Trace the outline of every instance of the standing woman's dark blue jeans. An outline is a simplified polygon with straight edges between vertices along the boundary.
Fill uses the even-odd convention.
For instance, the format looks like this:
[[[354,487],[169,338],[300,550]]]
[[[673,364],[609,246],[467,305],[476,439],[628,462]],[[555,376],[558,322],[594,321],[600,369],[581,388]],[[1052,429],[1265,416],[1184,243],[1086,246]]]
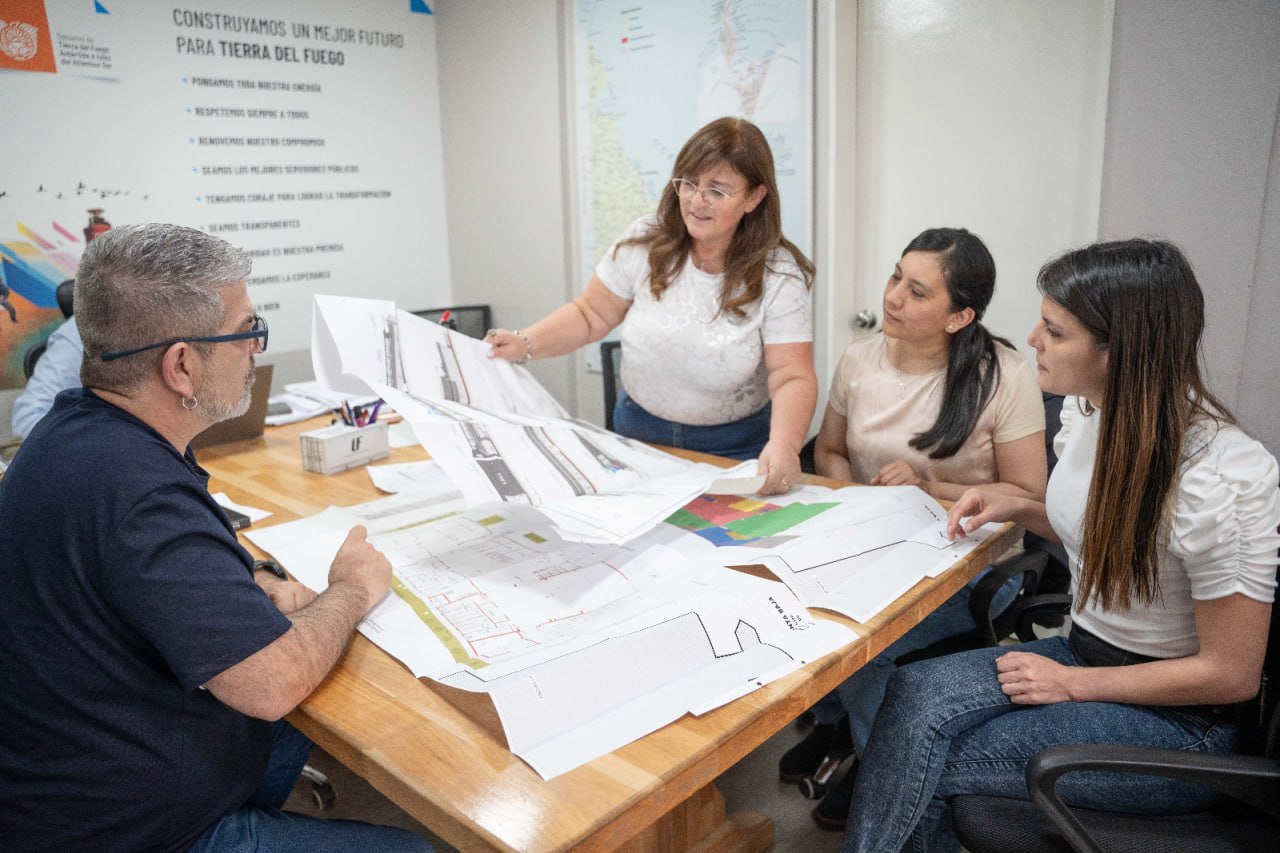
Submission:
[[[664,419],[650,413],[633,400],[624,390],[620,389],[614,411],[614,431],[621,435],[641,441],[742,460],[757,458],[769,439],[771,403],[767,403],[761,410],[740,420],[725,424],[708,426],[687,425]]]

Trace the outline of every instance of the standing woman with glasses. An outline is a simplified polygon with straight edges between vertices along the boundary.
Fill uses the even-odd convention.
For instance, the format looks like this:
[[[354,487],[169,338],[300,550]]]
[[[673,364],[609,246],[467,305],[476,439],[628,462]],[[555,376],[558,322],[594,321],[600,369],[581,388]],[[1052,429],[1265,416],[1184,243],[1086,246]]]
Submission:
[[[759,458],[759,473],[767,477],[761,494],[785,493],[800,476],[799,454],[817,402],[817,382],[813,367],[811,306],[808,292],[815,271],[811,262],[783,234],[772,154],[760,129],[744,119],[720,118],[697,131],[681,149],[655,214],[643,216],[606,253],[583,294],[522,331],[490,330],[491,355],[518,363],[570,353],[622,326],[622,385],[614,415],[615,430],[632,438],[740,459]]]

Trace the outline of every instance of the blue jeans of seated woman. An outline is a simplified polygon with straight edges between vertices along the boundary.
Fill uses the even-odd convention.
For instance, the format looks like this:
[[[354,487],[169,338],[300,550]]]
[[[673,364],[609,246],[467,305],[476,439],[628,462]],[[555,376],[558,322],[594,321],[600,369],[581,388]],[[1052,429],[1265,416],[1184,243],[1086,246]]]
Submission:
[[[981,794],[1028,799],[1024,770],[1031,757],[1047,746],[1063,743],[1105,743],[1224,753],[1237,747],[1238,726],[1184,710],[1099,702],[1066,702],[1039,706],[1013,705],[1000,689],[994,661],[1012,649],[996,647],[980,649],[918,662],[899,669],[891,678],[856,780],[842,853],[874,851],[959,851],[947,800],[960,794]],[[1067,803],[1084,807],[1155,814],[1192,811],[1210,805],[1217,796],[1205,787],[1157,777],[1084,772],[1064,775],[1056,787]],[[1019,645],[1016,650],[1037,653],[1068,666],[1082,665],[1071,652],[1066,638],[1058,637]]]
[[[824,697],[813,708],[817,723],[833,723],[848,714],[853,742],[859,756],[865,751],[873,722],[882,703],[889,678],[898,667],[895,662],[898,657],[924,648],[950,636],[977,630],[969,608],[971,591],[990,569],[982,571],[932,613],[838,686],[836,691]],[[998,615],[1012,602],[1021,584],[1020,574],[1006,582],[993,596],[990,612]]]
[[[191,848],[192,853],[314,853],[370,850],[412,853],[431,853],[432,847],[426,840],[401,829],[345,820],[328,820],[280,811],[299,777],[313,746],[308,738],[282,719],[273,725],[273,743],[267,769],[253,798],[241,808],[226,815],[206,831]]]
[[[708,426],[687,425],[664,419],[650,413],[633,400],[624,390],[619,389],[614,411],[614,432],[637,440],[742,460],[756,459],[769,439],[771,403],[767,403],[761,410],[740,420],[725,424]]]

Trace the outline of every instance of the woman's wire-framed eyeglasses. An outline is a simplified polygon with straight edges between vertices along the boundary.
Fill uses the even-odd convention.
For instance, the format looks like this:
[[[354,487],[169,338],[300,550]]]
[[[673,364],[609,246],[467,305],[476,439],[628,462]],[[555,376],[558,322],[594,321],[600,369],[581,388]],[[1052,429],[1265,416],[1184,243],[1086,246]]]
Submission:
[[[705,202],[714,208],[742,192],[729,192],[716,187],[699,187],[693,182],[686,179],[677,178],[672,180],[672,184],[679,197],[686,200],[691,200],[696,194],[701,194]]]
[[[102,354],[100,361],[108,362],[154,349],[167,347],[177,343],[220,343],[251,339],[256,339],[258,343],[258,352],[266,352],[268,340],[268,325],[265,319],[259,315],[254,314],[250,331],[213,336],[185,337],[171,339],[129,350]]]

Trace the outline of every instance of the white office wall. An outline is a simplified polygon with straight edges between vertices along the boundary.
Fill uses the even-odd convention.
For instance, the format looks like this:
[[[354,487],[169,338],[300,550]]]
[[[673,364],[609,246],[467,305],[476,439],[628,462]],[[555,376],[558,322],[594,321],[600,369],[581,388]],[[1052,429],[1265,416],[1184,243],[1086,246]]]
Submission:
[[[1040,310],[1034,275],[1046,259],[1066,246],[1091,241],[1097,230],[1112,21],[1112,0],[1052,3],[1029,0],[868,0],[858,5],[856,181],[857,185],[855,285],[859,301],[842,312],[844,318],[864,307],[880,315],[883,286],[903,247],[924,228],[964,226],[984,239],[997,263],[997,290],[983,322],[1030,354],[1024,340]]]
[[[1276,378],[1280,361],[1280,345],[1277,341],[1276,324],[1280,316],[1280,239],[1280,111],[1278,111],[1270,157],[1269,175],[1260,231],[1259,249],[1255,261],[1249,300],[1249,320],[1235,406],[1236,413],[1247,430],[1266,445],[1273,455],[1280,456],[1280,388]],[[1209,335],[1216,340],[1220,333],[1213,327]]]
[[[571,297],[565,167],[563,100],[561,90],[561,12],[556,0],[485,1],[441,0],[432,4],[437,24],[446,201],[454,299],[459,304],[489,303],[494,309],[494,325],[516,329],[536,320]],[[587,376],[581,355],[532,363],[534,375],[567,407],[590,417],[597,408],[602,412],[599,375]],[[577,384],[594,381],[594,392],[588,401],[580,401]]]
[[[1280,453],[1280,395],[1275,378],[1280,352],[1275,326],[1280,317],[1280,145],[1276,132],[1280,90],[1280,3],[1275,0],[1117,0],[1110,104],[1100,224],[1103,239],[1155,234],[1178,242],[1191,260],[1206,294],[1208,326],[1204,345],[1211,388],[1236,410],[1246,428],[1276,453]]]

